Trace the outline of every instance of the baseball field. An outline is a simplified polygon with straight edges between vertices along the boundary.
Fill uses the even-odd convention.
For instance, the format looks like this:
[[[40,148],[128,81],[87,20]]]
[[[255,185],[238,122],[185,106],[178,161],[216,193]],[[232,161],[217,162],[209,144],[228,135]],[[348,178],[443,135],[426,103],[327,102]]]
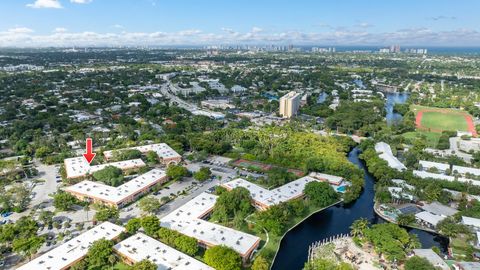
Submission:
[[[439,108],[418,106],[412,106],[412,110],[416,113],[416,117],[415,121],[417,130],[434,132],[451,131],[464,131],[471,132],[475,136],[477,135],[474,124],[472,116],[466,112],[460,110]]]

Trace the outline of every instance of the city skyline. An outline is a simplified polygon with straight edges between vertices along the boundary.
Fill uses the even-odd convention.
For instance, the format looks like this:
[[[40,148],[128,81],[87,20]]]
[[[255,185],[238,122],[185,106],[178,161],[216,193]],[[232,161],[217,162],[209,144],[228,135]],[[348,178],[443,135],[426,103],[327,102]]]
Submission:
[[[394,4],[381,1],[357,1],[347,0],[333,3],[323,2],[297,1],[293,4],[286,1],[243,1],[236,3],[215,0],[201,1],[170,1],[148,0],[136,1],[122,0],[118,1],[102,0],[21,0],[0,2],[0,8],[3,19],[0,23],[0,47],[97,46],[158,46],[201,45],[267,44],[381,46],[395,44],[406,46],[430,46],[471,47],[480,45],[480,21],[474,12],[480,8],[480,3],[469,1],[457,1],[452,5],[453,1],[401,1]]]

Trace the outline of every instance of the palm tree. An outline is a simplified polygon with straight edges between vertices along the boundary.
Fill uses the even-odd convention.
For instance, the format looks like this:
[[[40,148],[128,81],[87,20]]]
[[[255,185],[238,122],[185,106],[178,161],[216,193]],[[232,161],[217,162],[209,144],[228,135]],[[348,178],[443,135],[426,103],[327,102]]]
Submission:
[[[409,251],[414,250],[412,249],[420,248],[421,246],[421,244],[419,240],[417,235],[415,234],[410,234],[410,238],[407,244],[406,245],[406,250]]]
[[[364,232],[368,227],[369,223],[367,219],[363,218],[357,220],[355,220],[350,227],[352,236],[357,237],[362,237],[364,236]]]

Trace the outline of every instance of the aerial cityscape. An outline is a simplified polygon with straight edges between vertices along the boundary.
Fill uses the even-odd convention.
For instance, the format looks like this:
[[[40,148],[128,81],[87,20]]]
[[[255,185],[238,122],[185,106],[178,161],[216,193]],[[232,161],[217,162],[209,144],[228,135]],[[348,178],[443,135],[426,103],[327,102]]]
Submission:
[[[372,0],[307,1],[135,0],[17,0],[0,2],[0,214],[0,269],[37,270],[368,270],[385,269],[414,270],[480,270],[480,8],[480,2],[463,0],[384,1]]]

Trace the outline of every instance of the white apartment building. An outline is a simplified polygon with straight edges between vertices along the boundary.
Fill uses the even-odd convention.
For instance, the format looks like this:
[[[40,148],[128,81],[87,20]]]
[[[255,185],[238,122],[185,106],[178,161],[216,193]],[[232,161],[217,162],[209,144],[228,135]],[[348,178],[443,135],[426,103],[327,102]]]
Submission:
[[[279,102],[280,108],[280,115],[285,118],[290,118],[296,115],[300,106],[301,97],[300,93],[296,93],[295,91],[292,91],[281,97]]]

